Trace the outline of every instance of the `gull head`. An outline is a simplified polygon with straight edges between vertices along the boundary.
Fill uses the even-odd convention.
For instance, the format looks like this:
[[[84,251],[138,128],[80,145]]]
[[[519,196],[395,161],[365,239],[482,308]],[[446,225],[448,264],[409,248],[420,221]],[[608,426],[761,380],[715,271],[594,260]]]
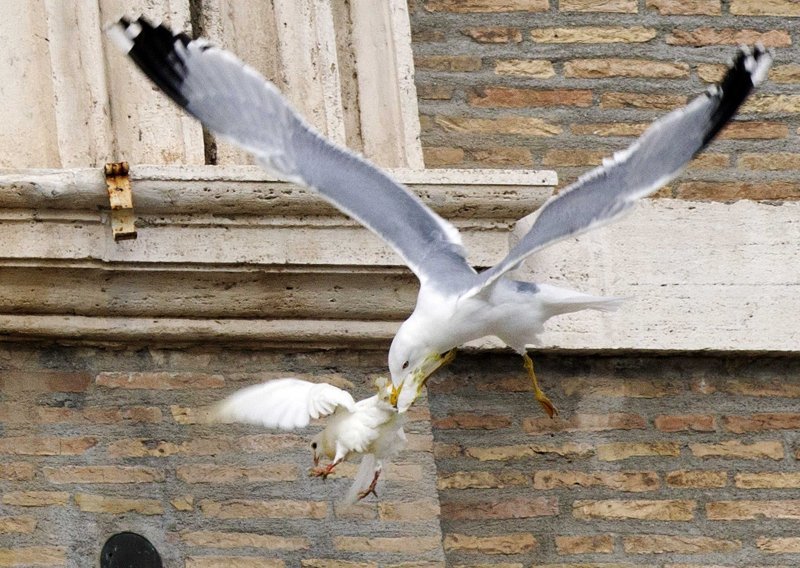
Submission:
[[[456,348],[444,353],[430,352],[413,368],[409,365],[409,372],[405,372],[398,387],[393,381],[392,390],[389,401],[401,413],[406,411],[416,399],[429,378],[436,370],[452,361],[455,357]]]

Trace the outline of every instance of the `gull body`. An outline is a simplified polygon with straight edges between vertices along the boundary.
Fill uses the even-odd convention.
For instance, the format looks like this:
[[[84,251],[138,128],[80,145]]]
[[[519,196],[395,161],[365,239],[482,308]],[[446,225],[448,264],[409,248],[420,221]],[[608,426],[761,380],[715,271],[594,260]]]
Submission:
[[[638,199],[650,195],[679,174],[730,120],[754,87],[765,79],[773,58],[761,47],[741,49],[722,80],[682,108],[669,113],[652,124],[641,137],[544,203],[528,233],[499,263],[479,273],[466,260],[458,231],[399,183],[361,157],[324,139],[291,108],[275,86],[228,52],[140,18],[133,22],[123,18],[108,31],[111,37],[169,97],[214,132],[253,153],[260,165],[293,181],[318,191],[324,198],[374,232],[396,251],[420,280],[420,290],[414,312],[400,328],[389,350],[389,367],[395,390],[391,399],[402,413],[413,402],[430,374],[453,357],[453,349],[467,341],[495,335],[523,356],[537,398],[552,417],[555,409],[538,386],[525,346],[535,343],[545,321],[555,315],[585,309],[614,309],[620,299],[596,297],[552,286],[509,280],[505,275],[532,254],[552,244],[610,222],[629,210]]]
[[[210,415],[213,421],[254,424],[284,430],[294,430],[308,426],[312,419],[327,417],[324,428],[312,438],[311,445],[314,467],[309,474],[325,478],[333,472],[336,466],[353,455],[362,455],[362,460],[356,478],[346,498],[349,502],[375,492],[375,486],[385,463],[405,447],[404,418],[389,401],[391,383],[384,378],[376,381],[377,395],[356,401],[345,391],[327,383],[314,383],[293,378],[284,378],[270,381],[242,389],[217,404]],[[319,467],[319,461],[323,456],[330,460],[329,464]]]

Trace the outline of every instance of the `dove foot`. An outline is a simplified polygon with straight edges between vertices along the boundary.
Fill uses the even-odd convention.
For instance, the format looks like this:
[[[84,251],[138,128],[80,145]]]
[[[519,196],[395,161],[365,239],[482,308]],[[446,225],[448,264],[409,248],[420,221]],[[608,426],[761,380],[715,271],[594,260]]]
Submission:
[[[322,477],[324,481],[332,473],[339,462],[333,462],[325,466],[314,467],[309,470],[309,477]]]
[[[376,493],[375,488],[381,472],[381,470],[377,470],[375,473],[372,481],[366,490],[363,491],[358,494],[358,501],[362,500],[371,494],[378,498],[378,494]]]

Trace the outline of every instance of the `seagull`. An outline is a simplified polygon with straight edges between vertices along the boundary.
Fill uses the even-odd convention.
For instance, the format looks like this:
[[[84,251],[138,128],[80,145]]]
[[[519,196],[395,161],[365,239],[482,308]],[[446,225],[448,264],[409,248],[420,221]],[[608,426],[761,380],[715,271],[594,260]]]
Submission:
[[[378,497],[375,489],[384,464],[403,449],[407,441],[404,430],[405,414],[400,414],[389,401],[393,389],[390,380],[380,376],[375,382],[378,394],[356,402],[349,392],[327,383],[315,383],[294,378],[276,379],[241,389],[215,405],[209,413],[209,421],[253,424],[275,429],[292,430],[307,427],[312,419],[328,417],[324,429],[312,438],[311,445],[314,467],[309,471],[309,475],[326,479],[339,464],[355,453],[363,456],[355,479],[345,499],[348,504],[372,494]],[[323,456],[331,460],[327,465],[319,466]]]
[[[292,109],[274,85],[227,51],[140,18],[134,21],[122,18],[108,30],[112,40],[177,104],[216,134],[251,152],[261,166],[314,191],[379,236],[400,256],[421,282],[414,312],[401,324],[390,346],[388,362],[394,389],[390,400],[403,413],[418,396],[429,376],[452,357],[453,350],[469,341],[493,335],[521,355],[537,400],[551,417],[558,411],[538,384],[526,346],[537,343],[545,321],[554,316],[586,309],[614,310],[622,299],[594,296],[547,284],[512,280],[506,274],[542,248],[603,225],[619,217],[638,200],[654,192],[676,177],[729,121],[752,90],[765,79],[773,57],[761,46],[740,49],[722,80],[682,108],[672,111],[652,124],[630,147],[617,153],[545,202],[528,233],[495,265],[479,273],[467,262],[458,230],[426,206],[418,197],[368,161],[322,137]]]

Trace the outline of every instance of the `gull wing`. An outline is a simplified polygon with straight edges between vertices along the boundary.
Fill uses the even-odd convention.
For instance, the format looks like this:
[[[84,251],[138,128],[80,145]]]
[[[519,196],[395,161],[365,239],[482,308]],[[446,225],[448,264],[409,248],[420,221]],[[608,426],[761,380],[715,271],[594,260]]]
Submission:
[[[270,381],[242,389],[217,404],[211,414],[215,420],[223,422],[236,422],[261,425],[270,428],[290,430],[307,426],[311,420],[334,413],[341,406],[351,413],[356,409],[353,397],[348,392],[326,383],[314,383],[292,378],[284,378]]]
[[[192,40],[184,34],[174,34],[163,24],[155,27],[142,17],[132,22],[123,18],[108,31],[110,37],[169,97],[212,131],[254,154],[262,166],[294,182],[317,191],[332,204],[370,229],[394,249],[423,283],[450,289],[470,284],[476,274],[465,259],[458,231],[430,209],[415,195],[375,166],[351,152],[324,139],[293,110],[274,85],[230,53],[212,46],[203,40]]]
[[[726,125],[749,94],[767,75],[773,57],[758,45],[752,52],[742,47],[720,84],[710,87],[706,93],[696,98],[686,107],[673,111],[651,125],[636,142],[582,177],[578,181],[547,201],[541,208],[530,230],[500,263],[478,275],[479,284],[468,293],[476,293],[516,266],[528,256],[545,247],[563,239],[577,235],[612,221],[632,206],[635,201],[656,191],[680,173],[694,156],[709,144],[722,127]]]

